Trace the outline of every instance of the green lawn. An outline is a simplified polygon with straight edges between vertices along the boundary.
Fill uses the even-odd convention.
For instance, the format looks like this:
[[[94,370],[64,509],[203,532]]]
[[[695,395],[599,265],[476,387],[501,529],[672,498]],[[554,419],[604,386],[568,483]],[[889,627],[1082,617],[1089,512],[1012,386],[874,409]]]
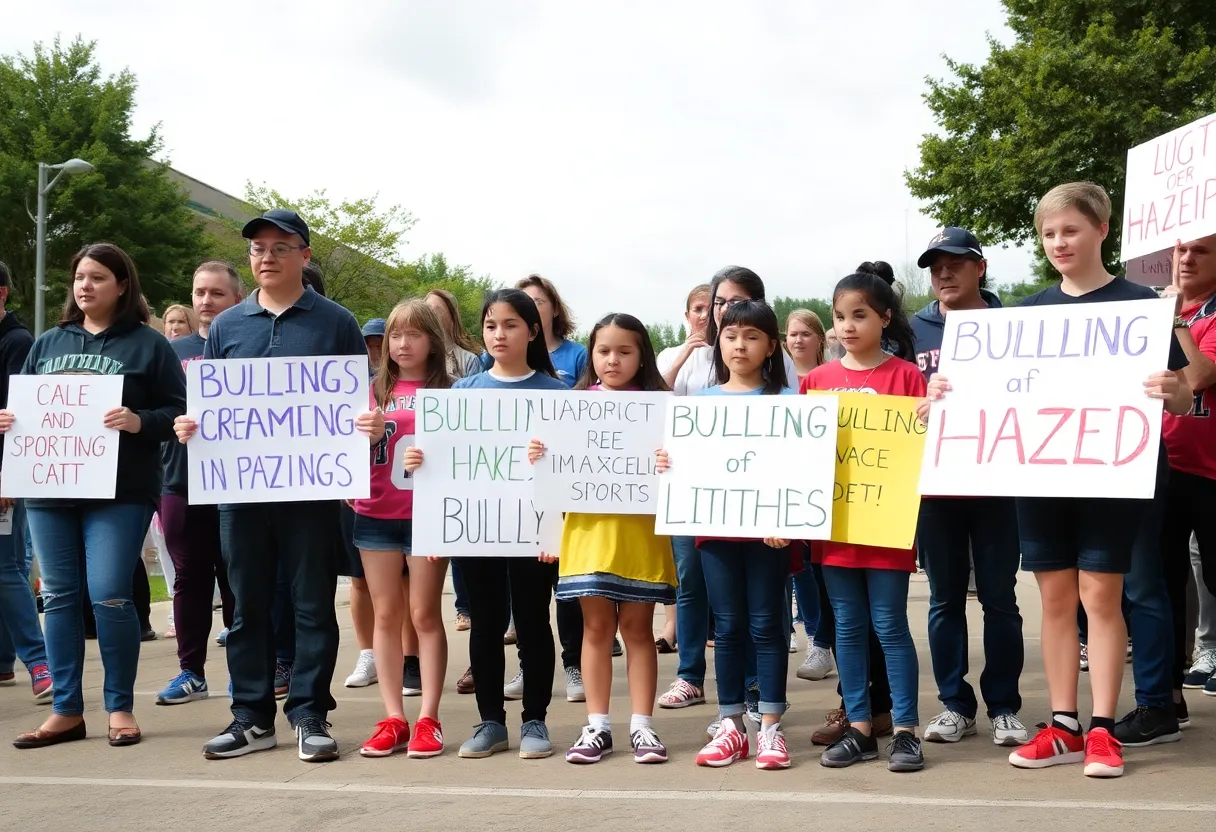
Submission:
[[[151,595],[151,600],[153,603],[171,600],[170,599],[165,578],[162,576],[149,575],[149,580]]]

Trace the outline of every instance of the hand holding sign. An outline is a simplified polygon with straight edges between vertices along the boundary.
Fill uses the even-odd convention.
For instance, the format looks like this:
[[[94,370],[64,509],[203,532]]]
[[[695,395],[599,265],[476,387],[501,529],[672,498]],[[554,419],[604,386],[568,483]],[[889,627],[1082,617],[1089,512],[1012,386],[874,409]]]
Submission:
[[[1180,265],[1183,247],[1182,241],[1178,240],[1175,244],[1172,254],[1171,284],[1160,291],[1162,297],[1171,297],[1175,299],[1174,315],[1177,317],[1181,312],[1183,300],[1180,285]]]
[[[198,425],[196,420],[192,416],[186,415],[182,415],[175,418],[174,423],[174,431],[180,444],[186,444],[198,430]]]
[[[104,415],[104,422],[105,427],[134,434],[139,433],[142,427],[142,422],[139,416],[126,407],[121,407],[107,411]]]

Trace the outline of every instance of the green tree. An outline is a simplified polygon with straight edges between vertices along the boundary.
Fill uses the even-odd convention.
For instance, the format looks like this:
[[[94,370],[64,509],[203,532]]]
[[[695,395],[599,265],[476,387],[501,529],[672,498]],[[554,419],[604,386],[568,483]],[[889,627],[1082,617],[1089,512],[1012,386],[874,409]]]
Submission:
[[[37,162],[55,164],[77,156],[94,165],[92,173],[63,177],[49,195],[46,252],[49,320],[56,320],[67,289],[67,265],[74,252],[87,242],[110,241],[128,251],[138,268],[144,293],[155,307],[168,300],[188,297],[192,269],[208,252],[201,222],[187,206],[186,194],[167,178],[163,164],[152,161],[164,149],[158,126],[139,138],[130,133],[137,79],[127,70],[105,77],[95,58],[95,44],[78,38],[66,46],[57,38],[51,45],[35,44],[31,55],[0,56],[0,256],[13,270],[12,305],[32,314],[35,276],[35,225],[27,214],[36,204]]]
[[[395,277],[403,291],[398,300],[408,297],[421,297],[433,289],[445,289],[456,297],[461,321],[469,335],[478,343],[482,342],[481,312],[485,296],[497,287],[487,275],[475,276],[468,266],[450,266],[443,254],[423,255],[413,262],[404,264],[395,270]]]
[[[789,315],[793,311],[797,309],[808,309],[816,314],[826,329],[830,329],[833,324],[830,300],[816,299],[798,299],[786,297],[778,297],[771,301],[778,320],[779,327],[783,332]]]
[[[1030,241],[1034,236],[1033,211],[1041,195],[1059,183],[1081,180],[1097,181],[1110,192],[1114,209],[1111,231],[1102,250],[1108,267],[1117,270],[1127,149],[1216,110],[1216,3],[1187,0],[1003,0],[1015,39],[1009,47],[989,38],[989,58],[982,67],[946,59],[952,80],[929,79],[926,100],[941,130],[922,139],[920,166],[905,175],[912,195],[929,203],[929,213],[944,225],[966,226],[986,243]],[[1050,267],[1040,262],[1039,274],[1051,273]]]
[[[656,354],[665,349],[683,344],[687,337],[686,328],[682,324],[677,328],[669,323],[654,323],[646,326],[651,342]]]

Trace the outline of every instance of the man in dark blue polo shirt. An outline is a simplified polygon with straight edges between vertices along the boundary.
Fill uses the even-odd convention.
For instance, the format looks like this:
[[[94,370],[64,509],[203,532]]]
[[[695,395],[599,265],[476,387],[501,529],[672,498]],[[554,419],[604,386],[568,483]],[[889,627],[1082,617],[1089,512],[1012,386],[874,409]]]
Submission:
[[[329,692],[340,638],[334,607],[337,565],[332,543],[338,522],[337,500],[220,506],[221,544],[236,608],[227,644],[227,657],[233,686],[232,723],[203,748],[208,760],[234,757],[274,747],[275,702],[273,672],[275,653],[271,609],[278,562],[283,562],[291,581],[295,613],[296,657],[284,710],[295,731],[302,761],[324,761],[338,758],[337,744],[328,732],[327,714],[337,705]],[[258,288],[243,302],[216,317],[211,326],[203,356],[207,359],[367,354],[358,324],[347,309],[305,288],[302,271],[310,256],[308,225],[294,212],[274,209],[247,223],[242,233],[250,242],[250,263]],[[361,414],[355,425],[378,440],[383,431],[383,416],[377,411]],[[198,429],[195,420],[186,414],[174,425],[180,441],[186,441]]]

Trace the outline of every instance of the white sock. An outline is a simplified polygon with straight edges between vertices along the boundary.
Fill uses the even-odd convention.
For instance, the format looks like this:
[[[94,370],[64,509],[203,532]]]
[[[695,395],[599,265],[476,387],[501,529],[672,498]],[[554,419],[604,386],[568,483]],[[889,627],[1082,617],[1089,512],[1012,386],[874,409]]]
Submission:
[[[652,728],[652,715],[632,714],[630,721],[630,732],[631,734],[639,730]]]
[[[609,714],[589,714],[588,719],[589,725],[594,729],[598,731],[610,733],[611,729],[610,718]]]

